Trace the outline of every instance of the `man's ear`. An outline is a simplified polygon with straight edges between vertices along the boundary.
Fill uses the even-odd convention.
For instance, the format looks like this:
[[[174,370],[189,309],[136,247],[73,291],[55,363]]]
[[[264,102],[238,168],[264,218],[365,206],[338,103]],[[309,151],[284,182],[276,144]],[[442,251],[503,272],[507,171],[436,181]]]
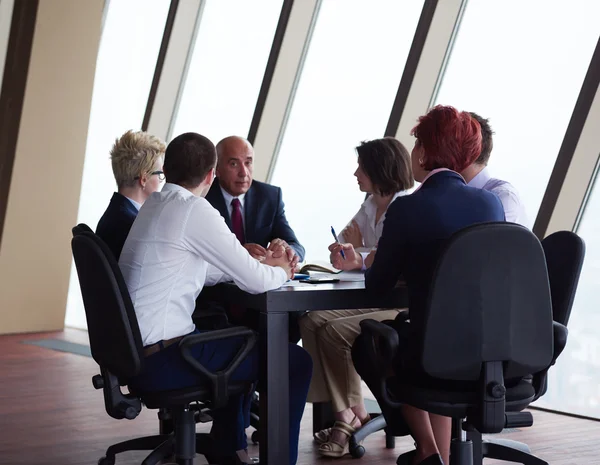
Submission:
[[[204,180],[204,184],[205,183],[209,186],[211,186],[214,179],[215,178],[216,168],[212,168],[207,174]]]

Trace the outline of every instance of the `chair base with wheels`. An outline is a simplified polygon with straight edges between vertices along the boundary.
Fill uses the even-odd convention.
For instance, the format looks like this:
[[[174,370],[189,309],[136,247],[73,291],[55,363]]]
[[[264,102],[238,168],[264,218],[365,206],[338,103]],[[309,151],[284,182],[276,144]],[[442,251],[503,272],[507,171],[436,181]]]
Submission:
[[[481,433],[477,431],[464,419],[453,419],[451,453],[451,465],[482,465],[485,458],[520,463],[526,465],[548,465],[548,463],[532,454],[528,445],[513,440],[501,439],[483,438]],[[533,425],[533,418],[531,412],[506,412],[506,428],[529,427]],[[398,456],[397,465],[412,465],[415,449]]]

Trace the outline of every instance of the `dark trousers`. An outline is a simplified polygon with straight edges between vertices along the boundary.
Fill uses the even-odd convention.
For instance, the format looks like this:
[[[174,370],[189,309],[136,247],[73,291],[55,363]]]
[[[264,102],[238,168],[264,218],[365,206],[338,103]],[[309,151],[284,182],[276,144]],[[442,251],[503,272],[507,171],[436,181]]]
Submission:
[[[148,391],[179,389],[205,383],[206,379],[192,368],[182,357],[176,343],[145,359],[144,372],[131,381],[131,386]],[[312,361],[309,354],[302,348],[294,344],[289,344],[290,379],[289,384],[289,420],[290,465],[296,464],[301,420],[303,414],[312,373]],[[247,448],[245,429],[249,424],[250,393],[247,395],[230,398],[227,406],[212,412],[213,422],[211,433],[216,443],[216,447],[219,452],[231,452]],[[224,369],[234,357],[243,342],[240,338],[231,338],[226,340],[219,340],[196,346],[193,350],[194,356],[203,366],[212,371]],[[256,381],[258,377],[259,363],[258,347],[255,347],[232,375],[231,381]]]

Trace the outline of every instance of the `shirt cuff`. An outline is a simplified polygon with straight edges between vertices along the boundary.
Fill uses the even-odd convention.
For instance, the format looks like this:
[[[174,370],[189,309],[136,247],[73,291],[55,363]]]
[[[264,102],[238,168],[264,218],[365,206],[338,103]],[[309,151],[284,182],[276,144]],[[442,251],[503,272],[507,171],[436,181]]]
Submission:
[[[367,267],[366,266],[366,259],[369,254],[369,252],[360,252],[360,256],[361,255],[363,260],[362,264],[361,271],[366,271]]]
[[[273,268],[277,269],[276,270],[280,275],[281,285],[286,282],[288,281],[288,279],[286,271],[282,268],[278,266],[277,266]]]

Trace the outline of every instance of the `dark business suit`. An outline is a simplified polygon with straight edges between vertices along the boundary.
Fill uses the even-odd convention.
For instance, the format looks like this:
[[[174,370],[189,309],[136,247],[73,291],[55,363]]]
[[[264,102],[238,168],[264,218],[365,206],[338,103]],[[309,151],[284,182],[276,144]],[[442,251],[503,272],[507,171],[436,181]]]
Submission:
[[[291,246],[302,261],[305,255],[305,250],[298,240],[294,232],[288,223],[285,214],[281,188],[254,180],[244,198],[244,222],[245,238],[247,243],[255,243],[265,247],[275,238],[283,239]],[[213,183],[206,197],[210,204],[219,211],[230,229],[232,229],[230,215],[217,178]]]
[[[109,247],[118,262],[125,241],[136,217],[138,213],[137,208],[124,196],[115,192],[112,197],[108,207],[99,221],[96,229],[96,233]]]
[[[305,257],[305,249],[299,242],[294,232],[287,221],[285,214],[281,188],[254,180],[244,198],[244,226],[246,243],[255,243],[265,247],[274,239],[278,238],[286,241],[294,249],[301,262]],[[232,232],[231,218],[217,178],[213,183],[206,197],[210,204],[219,211]],[[237,324],[242,324],[256,330],[258,329],[258,312],[246,312],[238,308],[232,307],[228,309],[228,314],[231,321]],[[289,320],[289,342],[298,342],[300,338],[300,332],[298,324],[299,313],[291,313]]]
[[[383,230],[373,264],[366,273],[365,284],[368,291],[383,292],[394,287],[400,277],[406,281],[409,291],[409,302],[410,324],[397,321],[392,324],[400,333],[402,355],[399,360],[415,358],[406,352],[418,345],[417,336],[424,323],[422,319],[434,268],[444,243],[456,232],[466,227],[479,223],[504,221],[504,210],[496,194],[467,186],[461,176],[451,171],[443,171],[433,175],[413,194],[396,199],[388,208]],[[368,361],[364,359],[364,340],[360,335],[351,349],[356,370],[367,384],[373,386],[379,381],[373,377]],[[393,416],[385,417],[393,420]]]

